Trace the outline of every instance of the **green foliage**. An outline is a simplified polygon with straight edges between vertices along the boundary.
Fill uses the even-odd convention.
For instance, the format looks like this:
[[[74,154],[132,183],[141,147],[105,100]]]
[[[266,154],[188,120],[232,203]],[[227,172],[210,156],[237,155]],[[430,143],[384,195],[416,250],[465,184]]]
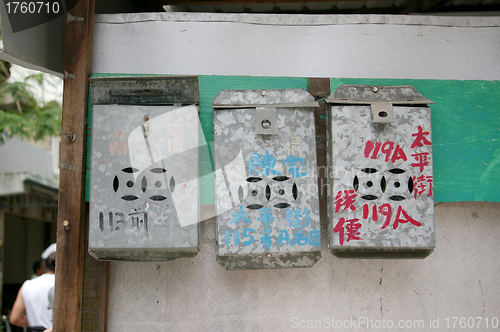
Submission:
[[[2,61],[0,63],[0,144],[3,144],[6,138],[10,138],[15,136],[24,139],[38,141],[47,136],[59,136],[61,127],[61,116],[62,110],[60,105],[57,101],[52,101],[45,103],[36,99],[32,92],[35,87],[41,87],[44,82],[44,74],[37,74],[26,77],[23,82],[8,82],[7,79],[10,66]]]

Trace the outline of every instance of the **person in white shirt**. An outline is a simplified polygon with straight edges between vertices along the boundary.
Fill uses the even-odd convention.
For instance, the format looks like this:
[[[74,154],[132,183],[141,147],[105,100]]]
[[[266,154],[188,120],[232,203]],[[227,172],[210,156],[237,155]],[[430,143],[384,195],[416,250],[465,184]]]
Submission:
[[[52,325],[52,314],[53,300],[55,281],[55,255],[56,245],[52,244],[42,253],[42,257],[45,261],[46,272],[37,278],[25,281],[18,293],[10,315],[10,323],[22,327],[28,327],[33,331],[51,331]]]

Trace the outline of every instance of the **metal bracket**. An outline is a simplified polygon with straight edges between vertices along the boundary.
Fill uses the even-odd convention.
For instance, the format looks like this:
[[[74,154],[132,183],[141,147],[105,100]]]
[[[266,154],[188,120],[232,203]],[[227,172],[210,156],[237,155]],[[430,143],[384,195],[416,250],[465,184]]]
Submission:
[[[68,11],[67,16],[67,21],[66,19],[67,23],[69,23],[75,21],[84,21],[84,18],[83,17],[79,17],[71,15]]]
[[[68,78],[75,79],[75,75],[66,71],[64,73],[64,79]]]
[[[266,135],[277,135],[277,113],[276,108],[266,107],[265,108],[257,107],[256,110],[256,133]]]
[[[395,122],[395,118],[393,110],[393,106],[392,103],[384,102],[373,102],[372,104],[371,102],[371,107],[373,122],[376,123],[390,123]]]

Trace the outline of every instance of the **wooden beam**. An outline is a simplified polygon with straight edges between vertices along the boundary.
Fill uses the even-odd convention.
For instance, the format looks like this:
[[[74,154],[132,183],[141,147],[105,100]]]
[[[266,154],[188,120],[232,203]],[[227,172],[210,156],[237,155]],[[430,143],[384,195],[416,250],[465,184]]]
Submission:
[[[61,164],[57,232],[56,281],[54,301],[54,313],[53,332],[81,332],[85,241],[86,207],[84,198],[86,139],[86,118],[87,112],[88,80],[91,72],[92,56],[94,11],[94,0],[68,0],[65,5],[69,8],[65,34],[64,72],[65,71],[63,99],[61,153]]]
[[[327,171],[329,167],[327,160],[327,138],[326,127],[327,129],[326,113],[328,112],[325,100],[330,94],[330,78],[308,78],[309,86],[308,92],[318,101],[320,106],[315,113],[316,135],[317,160],[318,174],[318,180],[319,202],[321,227],[323,232],[327,232],[328,218],[328,213],[327,209],[328,199],[328,176]]]
[[[107,318],[109,267],[109,262],[101,262],[96,260],[88,254],[88,251],[85,251],[84,261],[85,261],[83,294],[82,307],[82,325],[81,332],[105,332],[107,327]]]
[[[362,2],[371,1],[387,1],[385,0],[316,0],[312,1],[290,0],[162,0],[162,5],[221,5],[244,4],[252,4],[275,3],[293,3],[298,2],[307,4],[307,2],[337,2],[342,1],[353,2],[357,2],[364,1]]]
[[[3,284],[4,266],[3,261],[4,263],[4,249],[3,251],[4,246],[5,232],[5,214],[3,210],[4,209],[0,209],[0,246],[2,249],[0,252],[0,282],[2,286]],[[0,311],[3,312],[3,306],[2,308],[3,301],[3,287],[1,287],[0,290],[0,297],[2,301],[0,301]]]
[[[420,8],[421,12],[425,13],[428,12],[432,12],[436,10],[451,1],[449,0],[422,0],[420,3]]]

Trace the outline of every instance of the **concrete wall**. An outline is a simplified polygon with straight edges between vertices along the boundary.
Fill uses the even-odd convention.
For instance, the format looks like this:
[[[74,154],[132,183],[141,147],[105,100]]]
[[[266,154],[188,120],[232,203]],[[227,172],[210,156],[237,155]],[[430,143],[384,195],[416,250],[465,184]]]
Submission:
[[[309,269],[226,271],[215,260],[214,219],[201,222],[200,252],[196,258],[157,263],[111,262],[108,320],[108,331],[262,331],[319,330],[332,328],[332,318],[338,330],[371,331],[389,325],[422,331],[438,326],[442,330],[452,330],[455,317],[482,317],[474,320],[474,330],[483,330],[500,319],[500,289],[497,274],[500,270],[500,262],[495,258],[499,251],[500,224],[498,220],[500,203],[467,202],[436,204],[435,213],[437,247],[434,253],[422,260],[364,260],[335,258],[323,244],[321,261]],[[224,75],[323,77],[342,77],[477,80],[500,80],[500,22],[498,18],[446,18],[424,17],[342,16],[316,18],[308,16],[284,16],[175,14],[97,16],[95,29],[94,73]]]
[[[500,250],[500,223],[498,219],[500,203],[439,203],[435,209],[437,248],[431,255],[423,260],[392,260],[338,259],[323,246],[321,260],[310,269],[296,269],[241,271],[226,271],[215,261],[214,220],[202,222],[201,253],[193,259],[185,259],[164,263],[112,262],[111,267],[108,318],[108,331],[282,331],[301,330],[316,319],[322,322],[313,331],[328,330],[331,319],[356,322],[353,331],[374,331],[362,319],[371,320],[375,327],[384,322],[398,327],[401,319],[403,326],[414,326],[416,331],[430,330],[430,320],[439,322],[440,331],[453,330],[447,328],[447,318],[456,317],[481,317],[490,321],[500,317],[500,290],[498,277],[500,262],[496,257]],[[470,330],[486,330],[484,319],[479,328]]]
[[[25,141],[15,138],[13,138],[6,141],[4,145],[0,146],[0,173],[17,172],[32,172],[40,175],[46,178],[53,179],[54,175],[53,168],[52,150],[42,149]]]

